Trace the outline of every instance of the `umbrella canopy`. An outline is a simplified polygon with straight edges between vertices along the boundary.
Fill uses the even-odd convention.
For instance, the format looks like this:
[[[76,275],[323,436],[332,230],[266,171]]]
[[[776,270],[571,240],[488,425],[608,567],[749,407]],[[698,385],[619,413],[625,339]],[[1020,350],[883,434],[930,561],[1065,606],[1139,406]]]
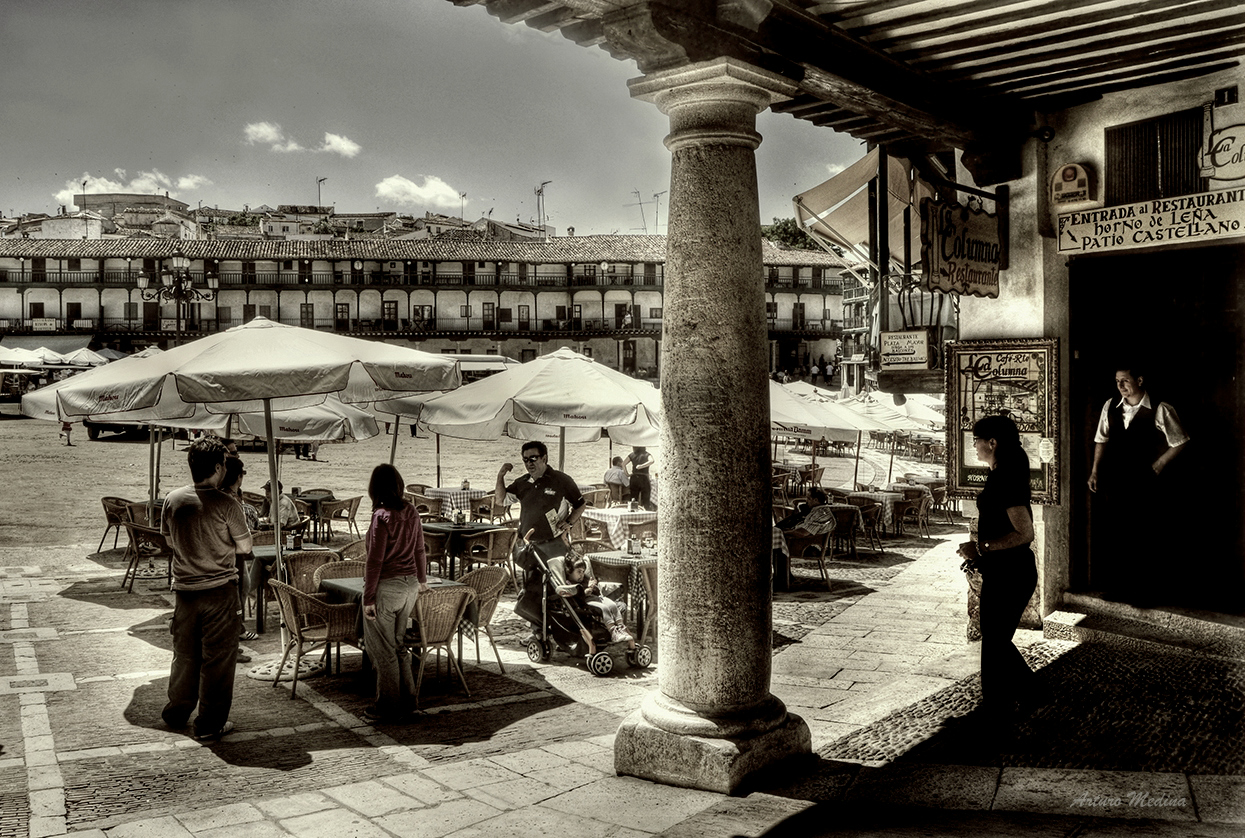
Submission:
[[[260,411],[268,403],[273,411],[322,403],[329,392],[338,392],[344,403],[367,403],[417,392],[454,389],[460,383],[460,373],[452,357],[276,323],[259,316],[248,323],[145,358],[126,358],[101,368],[97,375],[76,377],[58,390],[61,413],[66,417],[145,413],[149,422],[192,417],[197,403],[205,404],[210,412],[232,413]]]
[[[892,409],[924,427],[941,427],[946,425],[945,408],[941,413],[934,405],[943,406],[943,402],[932,397],[924,398],[915,394],[904,396],[902,402],[893,394],[874,391],[863,396],[864,401],[874,401],[883,406]]]
[[[452,389],[461,383],[460,371],[452,358],[401,347],[281,324],[257,316],[252,322],[143,358],[122,359],[65,382],[56,390],[59,414],[65,418],[125,416],[159,424],[193,417],[199,404],[211,413],[263,412],[265,437],[270,442],[279,437],[274,428],[273,411],[321,405],[332,392],[347,404],[371,402],[417,392]],[[276,446],[268,444],[270,480],[277,484]],[[280,529],[277,521],[277,555],[280,563]]]
[[[106,347],[98,350],[97,354],[109,361],[117,360],[122,358],[127,357],[127,353],[121,352],[117,350]]]
[[[611,438],[628,445],[655,445],[660,424],[660,392],[651,383],[637,380],[569,349],[564,348],[447,393],[424,400],[418,413],[420,426],[435,433],[465,439],[497,439],[504,435],[520,439],[533,432],[533,426],[568,430],[566,438],[585,441],[599,438],[602,429],[607,429]],[[395,408],[396,413],[412,414]]]
[[[0,345],[0,364],[12,366],[27,366],[40,365],[44,363],[42,353],[22,348],[6,348]]]
[[[508,366],[502,371],[448,393],[425,399],[402,399],[375,406],[380,411],[419,417],[419,426],[433,433],[464,439],[493,440],[506,436],[517,439],[542,439],[556,433],[559,442],[593,441],[607,430],[611,439],[626,445],[654,446],[658,443],[661,405],[659,390],[650,383],[638,380],[565,347],[526,363]]]
[[[112,359],[85,347],[83,347],[68,354],[62,355],[63,362],[69,364],[89,366],[99,366],[107,363]]]

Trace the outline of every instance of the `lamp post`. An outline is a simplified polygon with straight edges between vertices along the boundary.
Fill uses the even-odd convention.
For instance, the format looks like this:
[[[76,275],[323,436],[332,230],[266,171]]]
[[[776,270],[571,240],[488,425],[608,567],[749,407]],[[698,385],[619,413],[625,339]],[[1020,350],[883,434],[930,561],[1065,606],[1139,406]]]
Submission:
[[[189,270],[191,260],[179,248],[172,256],[165,260],[165,270],[161,273],[159,285],[149,288],[150,279],[146,274],[140,273],[136,281],[142,299],[146,301],[170,302],[175,303],[176,331],[180,338],[182,330],[182,305],[194,302],[209,302],[215,299],[219,283],[218,277],[214,276],[207,277],[208,290],[203,290],[193,287],[193,279]]]

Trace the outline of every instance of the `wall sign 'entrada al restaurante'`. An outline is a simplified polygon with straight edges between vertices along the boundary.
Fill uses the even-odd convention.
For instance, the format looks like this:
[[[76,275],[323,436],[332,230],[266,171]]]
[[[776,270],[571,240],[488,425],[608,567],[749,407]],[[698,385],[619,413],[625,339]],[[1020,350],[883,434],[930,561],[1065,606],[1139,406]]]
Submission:
[[[1168,244],[1213,243],[1245,236],[1245,187],[1228,189],[1091,210],[1062,213],[1058,215],[1058,252],[1065,254],[1106,252]]]

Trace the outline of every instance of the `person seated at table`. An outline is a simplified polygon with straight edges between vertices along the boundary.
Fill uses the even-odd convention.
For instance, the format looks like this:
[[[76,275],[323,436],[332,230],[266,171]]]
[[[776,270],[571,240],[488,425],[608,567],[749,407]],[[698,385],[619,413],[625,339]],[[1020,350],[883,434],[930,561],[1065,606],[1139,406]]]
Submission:
[[[799,528],[812,509],[827,503],[828,498],[824,490],[815,486],[809,489],[806,498],[798,500],[796,504],[796,511],[778,522],[776,526],[785,531]]]
[[[368,721],[391,721],[403,714],[405,701],[415,692],[410,653],[403,643],[418,596],[428,591],[426,550],[421,519],[415,507],[404,499],[405,483],[397,468],[384,462],[374,468],[369,482],[368,493],[374,508],[366,539],[367,550],[363,593],[364,643],[377,674],[375,702],[362,712]]]
[[[603,594],[613,594],[622,588],[616,584],[606,589],[592,576],[587,561],[581,556],[572,554],[565,557],[556,558],[549,561],[550,578],[556,592],[564,598],[574,598],[581,604],[597,612],[601,621],[609,631],[612,642],[628,642],[630,648],[634,648],[636,642],[625,625],[619,604]]]
[[[279,521],[282,528],[291,527],[298,523],[300,516],[292,498],[283,493],[283,485],[279,480],[277,484]],[[262,487],[267,497],[267,514],[259,520],[259,525],[267,527],[272,527],[272,500],[271,481],[267,481]]]
[[[628,500],[630,496],[629,488],[630,478],[623,465],[623,459],[616,455],[611,462],[611,467],[605,472],[603,481],[611,490],[611,499],[617,496],[618,500]]]

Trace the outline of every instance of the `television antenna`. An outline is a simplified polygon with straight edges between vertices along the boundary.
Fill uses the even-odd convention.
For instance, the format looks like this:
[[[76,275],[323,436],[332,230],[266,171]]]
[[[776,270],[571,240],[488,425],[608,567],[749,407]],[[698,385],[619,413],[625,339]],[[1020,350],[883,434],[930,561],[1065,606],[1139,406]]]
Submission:
[[[640,207],[640,210],[642,222],[642,229],[644,234],[647,235],[647,227],[643,208],[645,204],[642,200],[638,189],[635,189],[631,192],[637,197],[637,203],[625,205],[623,206],[636,206]]]
[[[540,228],[542,232],[542,240],[546,239],[545,229],[544,191],[545,187],[553,182],[551,180],[542,182],[534,191],[537,199],[537,224]]]
[[[664,190],[653,195],[655,206],[655,234],[660,235],[660,226],[658,222],[660,207],[660,197],[668,192],[668,190]]]

